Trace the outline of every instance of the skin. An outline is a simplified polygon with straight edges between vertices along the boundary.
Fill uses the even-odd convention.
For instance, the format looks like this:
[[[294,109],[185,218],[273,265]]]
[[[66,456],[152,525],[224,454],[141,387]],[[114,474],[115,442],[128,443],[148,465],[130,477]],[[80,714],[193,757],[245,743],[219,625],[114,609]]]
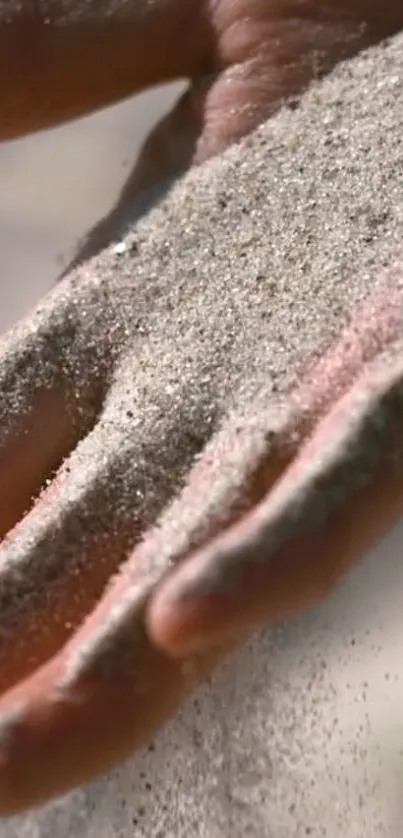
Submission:
[[[280,422],[272,441],[254,468],[252,485],[244,488],[249,513],[237,516],[229,500],[219,525],[213,520],[201,542],[185,553],[177,550],[170,575],[149,573],[149,556],[159,548],[153,533],[147,534],[102,596],[104,584],[116,568],[116,556],[95,584],[96,548],[88,561],[90,576],[66,581],[63,602],[74,627],[71,636],[58,632],[49,610],[45,614],[46,631],[24,614],[1,663],[3,697],[0,701],[0,811],[5,814],[38,803],[102,772],[143,744],[174,713],[191,689],[236,645],[261,624],[287,616],[327,595],[345,571],[401,512],[403,469],[394,467],[390,455],[401,457],[401,298],[387,293],[371,307],[371,318],[363,312],[295,392],[273,408]],[[151,136],[111,218],[91,236],[78,260],[107,241],[123,207],[140,188],[191,163],[200,164],[255,128],[287,98],[297,96],[312,79],[329,70],[338,61],[402,28],[403,14],[400,2],[292,0],[193,0],[137,0],[108,9],[106,2],[50,2],[41,4],[5,0],[0,6],[0,137],[5,140],[77,117],[150,86],[184,76],[190,79],[190,90]],[[62,458],[90,429],[83,418],[70,424],[68,406],[70,379],[53,378],[44,389],[38,384],[43,340],[58,341],[49,324],[70,313],[78,290],[73,276],[48,304],[37,316],[30,384],[22,394],[19,419],[3,428],[1,479],[9,491],[0,511],[0,527],[4,536],[23,518],[28,502]],[[25,325],[3,344],[1,369],[13,372],[0,381],[2,394],[18,386],[18,364],[27,339]],[[93,421],[108,390],[104,380],[99,394],[89,372],[93,358],[83,354],[80,370],[80,410]],[[121,604],[134,574],[142,583],[131,611],[114,626],[111,614]],[[189,477],[189,492],[195,496],[211,477],[208,457]],[[97,331],[87,342],[90,347],[107,345],[107,332]],[[318,492],[327,512],[318,524],[314,513]],[[83,283],[80,304],[91,303],[90,290]],[[45,509],[43,498],[34,511],[39,525]],[[361,457],[368,450],[378,455],[366,466]],[[145,688],[138,691],[138,672],[143,673]],[[363,521],[367,524],[350,530],[350,520]],[[97,633],[107,626],[109,645]],[[111,724],[110,706],[120,707]],[[313,451],[321,454],[313,472]],[[34,664],[27,665],[27,645]],[[73,513],[80,520],[80,506]]]
[[[74,0],[42,0],[36,3],[3,0],[0,6],[0,139],[10,139],[72,119],[113,103],[150,86],[182,78],[190,79],[190,86],[171,113],[163,119],[150,136],[110,216],[101,222],[83,243],[74,265],[106,245],[125,215],[125,209],[135,195],[156,181],[174,176],[186,166],[200,163],[256,128],[287,98],[296,96],[310,80],[328,72],[337,61],[399,30],[403,18],[399,0],[389,0],[384,4],[370,0],[270,0],[187,0],[121,0],[115,4],[93,0],[84,4]]]

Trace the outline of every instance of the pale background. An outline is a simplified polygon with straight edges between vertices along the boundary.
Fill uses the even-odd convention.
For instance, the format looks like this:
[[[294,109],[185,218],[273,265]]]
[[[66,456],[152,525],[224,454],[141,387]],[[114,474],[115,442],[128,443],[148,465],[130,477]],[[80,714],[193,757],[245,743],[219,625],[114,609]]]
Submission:
[[[18,142],[0,144],[0,258],[1,274],[0,331],[6,328],[30,307],[38,297],[51,286],[60,269],[74,252],[74,244],[113,203],[150,129],[171,105],[185,87],[185,82],[141,94],[137,99],[59,129],[36,135]]]
[[[170,838],[295,838],[327,836],[331,838],[401,838],[403,822],[403,610],[402,606],[403,564],[401,557],[403,528],[401,524],[348,580],[337,594],[320,608],[254,642],[219,673],[214,684],[202,692],[198,706],[193,701],[180,718],[158,738],[154,749],[90,788],[38,814],[0,824],[0,838]],[[139,146],[152,125],[178,94],[178,89],[153,92],[123,106],[55,132],[0,147],[0,244],[1,284],[0,329],[4,329],[52,285],[63,261],[73,253],[75,241],[112,203]]]

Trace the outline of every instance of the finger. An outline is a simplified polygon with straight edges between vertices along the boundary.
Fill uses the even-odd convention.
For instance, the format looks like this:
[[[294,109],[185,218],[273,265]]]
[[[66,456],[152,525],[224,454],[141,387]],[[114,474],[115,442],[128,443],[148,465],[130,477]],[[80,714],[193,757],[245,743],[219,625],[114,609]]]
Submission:
[[[400,512],[403,504],[403,482],[401,429],[403,417],[403,379],[402,366],[403,348],[400,343],[393,349],[393,354],[376,361],[319,424],[315,432],[263,502],[239,523],[197,553],[167,581],[151,603],[148,620],[152,635],[164,649],[180,655],[195,653],[231,638],[240,637],[263,622],[284,617],[317,601],[330,592],[345,571],[385,530]]]
[[[0,538],[12,527],[31,504],[39,490],[82,435],[93,424],[105,387],[104,372],[95,347],[88,334],[88,329],[70,293],[72,289],[68,283],[63,288],[49,295],[34,313],[3,338],[0,347]],[[82,374],[86,364],[96,372],[92,376]],[[87,295],[83,292],[84,308]]]
[[[339,59],[398,30],[402,25],[401,5],[395,0],[381,4],[372,0],[345,0],[324,4],[317,0],[281,0],[268,4],[262,0],[216,0],[157,0],[152,3],[141,0],[113,8],[92,0],[84,6],[77,0],[70,3],[68,15],[63,0],[56,0],[44,14],[42,7],[24,0],[20,3],[10,1],[0,9],[0,138],[9,139],[77,117],[123,99],[146,87],[179,78],[193,78],[231,66],[236,68],[267,51],[267,80],[281,96],[293,95],[305,84],[330,68]]]
[[[270,435],[273,427],[282,431],[273,437],[274,446],[260,447],[260,462],[256,474],[273,476],[270,481],[260,479],[251,483],[244,475],[244,493],[251,499],[230,518],[230,523],[240,522],[246,511],[259,506],[278,481],[284,477],[303,446],[316,432],[322,421],[333,412],[335,405],[349,392],[355,392],[354,387],[365,369],[386,353],[388,358],[393,357],[393,347],[399,345],[403,316],[401,289],[401,263],[398,259],[383,274],[376,290],[355,314],[339,340],[329,348],[322,359],[307,370],[297,391],[273,400],[269,392],[261,404],[251,405],[251,413],[243,418],[243,438],[249,441],[243,454],[238,437],[238,424],[230,419],[224,429],[221,443],[219,437],[212,441],[213,454],[206,452],[200,465],[204,470],[204,481],[200,483],[196,471],[190,475],[187,491],[190,499],[186,502],[190,507],[199,499],[199,510],[206,509],[205,520],[214,519],[211,510],[217,502],[216,474],[222,474],[221,481],[225,486],[228,478],[227,495],[233,499],[233,491],[228,491],[230,485],[237,486],[236,477],[244,474],[245,463],[253,464],[259,448],[252,444],[256,427],[260,427],[264,438],[264,429]],[[180,598],[174,605],[175,575],[175,570],[167,584],[167,601],[163,583],[150,609],[150,630],[155,641],[172,653],[176,642],[170,628],[182,620],[182,603]],[[189,544],[188,551],[177,554],[173,551],[170,557],[172,567],[203,545],[197,538]],[[162,526],[159,550],[164,542],[170,543],[170,534]],[[188,519],[182,511],[183,498],[178,498],[176,517]],[[234,457],[233,450],[238,452],[238,468],[231,467]],[[208,644],[210,622],[203,631],[203,636]],[[210,538],[220,530],[211,529],[207,534]],[[223,509],[228,504],[223,495]],[[391,360],[390,375],[395,365]],[[294,496],[290,493],[290,506]],[[384,376],[387,381],[387,364]],[[272,469],[276,461],[279,467]]]
[[[253,1],[245,18],[242,1],[231,5],[223,0],[213,7],[209,35],[210,44],[196,73],[191,74],[190,86],[171,111],[154,128],[147,140],[112,211],[93,228],[80,244],[77,254],[63,274],[97,253],[124,232],[127,226],[169,183],[189,166],[202,163],[252,132],[283,104],[302,92],[309,82],[330,70],[337,61],[378,40],[403,25],[403,14],[392,8],[380,18],[368,8],[365,12],[355,9],[320,12],[319,3],[307,4],[301,17],[290,15],[286,1],[270,8],[260,0]],[[145,201],[137,202],[145,190],[152,190]]]
[[[50,658],[92,610],[111,576],[115,572],[142,529],[140,495],[144,474],[128,465],[139,456],[140,447],[135,439],[129,440],[122,427],[116,426],[112,429],[109,423],[101,420],[63,463],[57,474],[29,512],[4,540],[0,547],[0,688],[4,690]]]
[[[220,152],[231,143],[247,135],[280,107],[300,95],[308,85],[330,71],[337,63],[400,29],[403,25],[403,12],[397,0],[381,5],[371,0],[348,0],[323,4],[317,0],[303,0],[297,3],[281,0],[269,4],[259,0],[240,0],[234,3],[223,1],[212,6],[212,24],[216,37],[215,61],[210,68],[212,84],[200,77],[194,81],[194,107],[198,103],[203,112],[203,125],[195,156],[200,161]]]
[[[111,387],[95,426],[68,456],[30,511],[8,535],[0,546],[0,690],[5,690],[53,656],[92,611],[110,579],[129,555],[140,536],[154,521],[161,507],[176,491],[189,457],[193,457],[204,444],[205,437],[186,439],[187,423],[183,421],[182,404],[175,410],[165,392],[153,393],[153,383],[140,358],[130,357],[129,363],[116,370],[116,384]],[[136,579],[141,570],[146,582],[147,567],[134,562]],[[124,594],[129,583],[125,581]],[[158,573],[164,568],[159,564]]]
[[[0,813],[4,816],[44,802],[51,796],[59,795],[105,771],[131,754],[134,749],[150,741],[158,728],[177,710],[186,696],[213,666],[215,656],[211,654],[200,662],[176,663],[152,647],[142,628],[140,611],[137,621],[132,621],[129,637],[122,637],[120,650],[114,644],[113,655],[106,653],[98,656],[96,665],[77,667],[73,673],[69,667],[71,654],[85,662],[86,636],[84,631],[52,661],[0,699]]]
[[[128,381],[119,377],[119,404],[112,390],[97,426],[69,457],[49,489],[0,550],[0,607],[2,634],[0,665],[1,688],[5,694],[0,702],[0,811],[5,813],[37,803],[107,769],[149,739],[161,723],[175,711],[186,694],[212,665],[214,656],[187,666],[177,665],[152,648],[143,628],[144,603],[155,581],[165,569],[164,563],[149,563],[147,554],[136,550],[120,574],[112,578],[161,503],[174,492],[185,465],[177,453],[183,446],[181,417],[159,428],[154,409],[148,428],[144,422],[144,404],[122,399]],[[160,432],[169,441],[163,454],[157,447]],[[204,441],[194,442],[193,456]],[[133,376],[135,364],[129,364]]]
[[[142,0],[114,7],[92,0],[84,5],[78,0],[71,1],[67,15],[64,0],[55,0],[45,12],[40,4],[33,4],[28,0],[18,3],[10,1],[0,7],[0,139],[9,139],[67,121],[121,100],[147,87],[192,75],[206,49],[206,40],[210,39],[208,23],[201,0],[158,0],[152,3]]]

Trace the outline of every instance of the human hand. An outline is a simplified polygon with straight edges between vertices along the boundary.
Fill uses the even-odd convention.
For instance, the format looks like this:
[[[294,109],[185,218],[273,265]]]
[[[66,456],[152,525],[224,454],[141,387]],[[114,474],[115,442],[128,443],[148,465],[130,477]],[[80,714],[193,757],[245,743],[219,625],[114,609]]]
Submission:
[[[83,3],[78,0],[42,0],[36,3],[7,0],[0,6],[0,140],[13,138],[70,120],[121,100],[148,87],[182,78],[189,80],[189,87],[168,115],[152,131],[112,211],[81,241],[74,266],[109,244],[126,226],[135,198],[155,183],[170,180],[189,166],[202,163],[252,131],[285,102],[294,100],[308,84],[330,70],[337,62],[399,30],[403,23],[401,0],[326,0],[180,0],[133,0],[112,4],[95,0]]]
[[[316,186],[317,209],[312,207],[311,183],[320,184],[332,153],[319,145],[309,164],[303,146],[269,145],[265,154],[253,164],[254,141],[249,146],[252,170],[241,156],[194,176],[146,227],[140,227],[117,251],[111,250],[61,283],[34,314],[4,339],[0,361],[0,472],[7,494],[1,503],[1,680],[0,807],[4,813],[36,803],[100,773],[147,741],[219,659],[254,628],[319,600],[400,510],[400,343],[402,315],[401,273],[397,267],[370,297],[367,277],[352,273],[347,282],[338,264],[327,274],[317,255],[323,245],[321,223],[327,198]],[[363,191],[371,160],[356,159],[354,129],[349,126],[345,166],[356,172],[356,189],[350,196],[349,213]],[[338,203],[327,234],[329,253],[338,250],[331,238],[341,211],[340,234],[346,236],[343,209]],[[289,175],[300,166],[309,169],[300,183]],[[355,315],[343,336],[343,329],[352,309]],[[307,250],[304,232],[308,223],[311,239]],[[287,242],[278,258],[279,241]]]

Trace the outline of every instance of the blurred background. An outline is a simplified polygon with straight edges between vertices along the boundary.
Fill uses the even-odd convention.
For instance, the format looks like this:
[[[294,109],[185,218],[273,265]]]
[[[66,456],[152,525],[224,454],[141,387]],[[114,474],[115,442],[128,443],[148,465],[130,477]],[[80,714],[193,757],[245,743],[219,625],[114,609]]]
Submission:
[[[0,332],[24,314],[52,284],[61,270],[74,254],[77,241],[113,204],[150,130],[175,101],[186,86],[184,82],[152,90],[118,106],[66,126],[18,141],[0,144]]]

